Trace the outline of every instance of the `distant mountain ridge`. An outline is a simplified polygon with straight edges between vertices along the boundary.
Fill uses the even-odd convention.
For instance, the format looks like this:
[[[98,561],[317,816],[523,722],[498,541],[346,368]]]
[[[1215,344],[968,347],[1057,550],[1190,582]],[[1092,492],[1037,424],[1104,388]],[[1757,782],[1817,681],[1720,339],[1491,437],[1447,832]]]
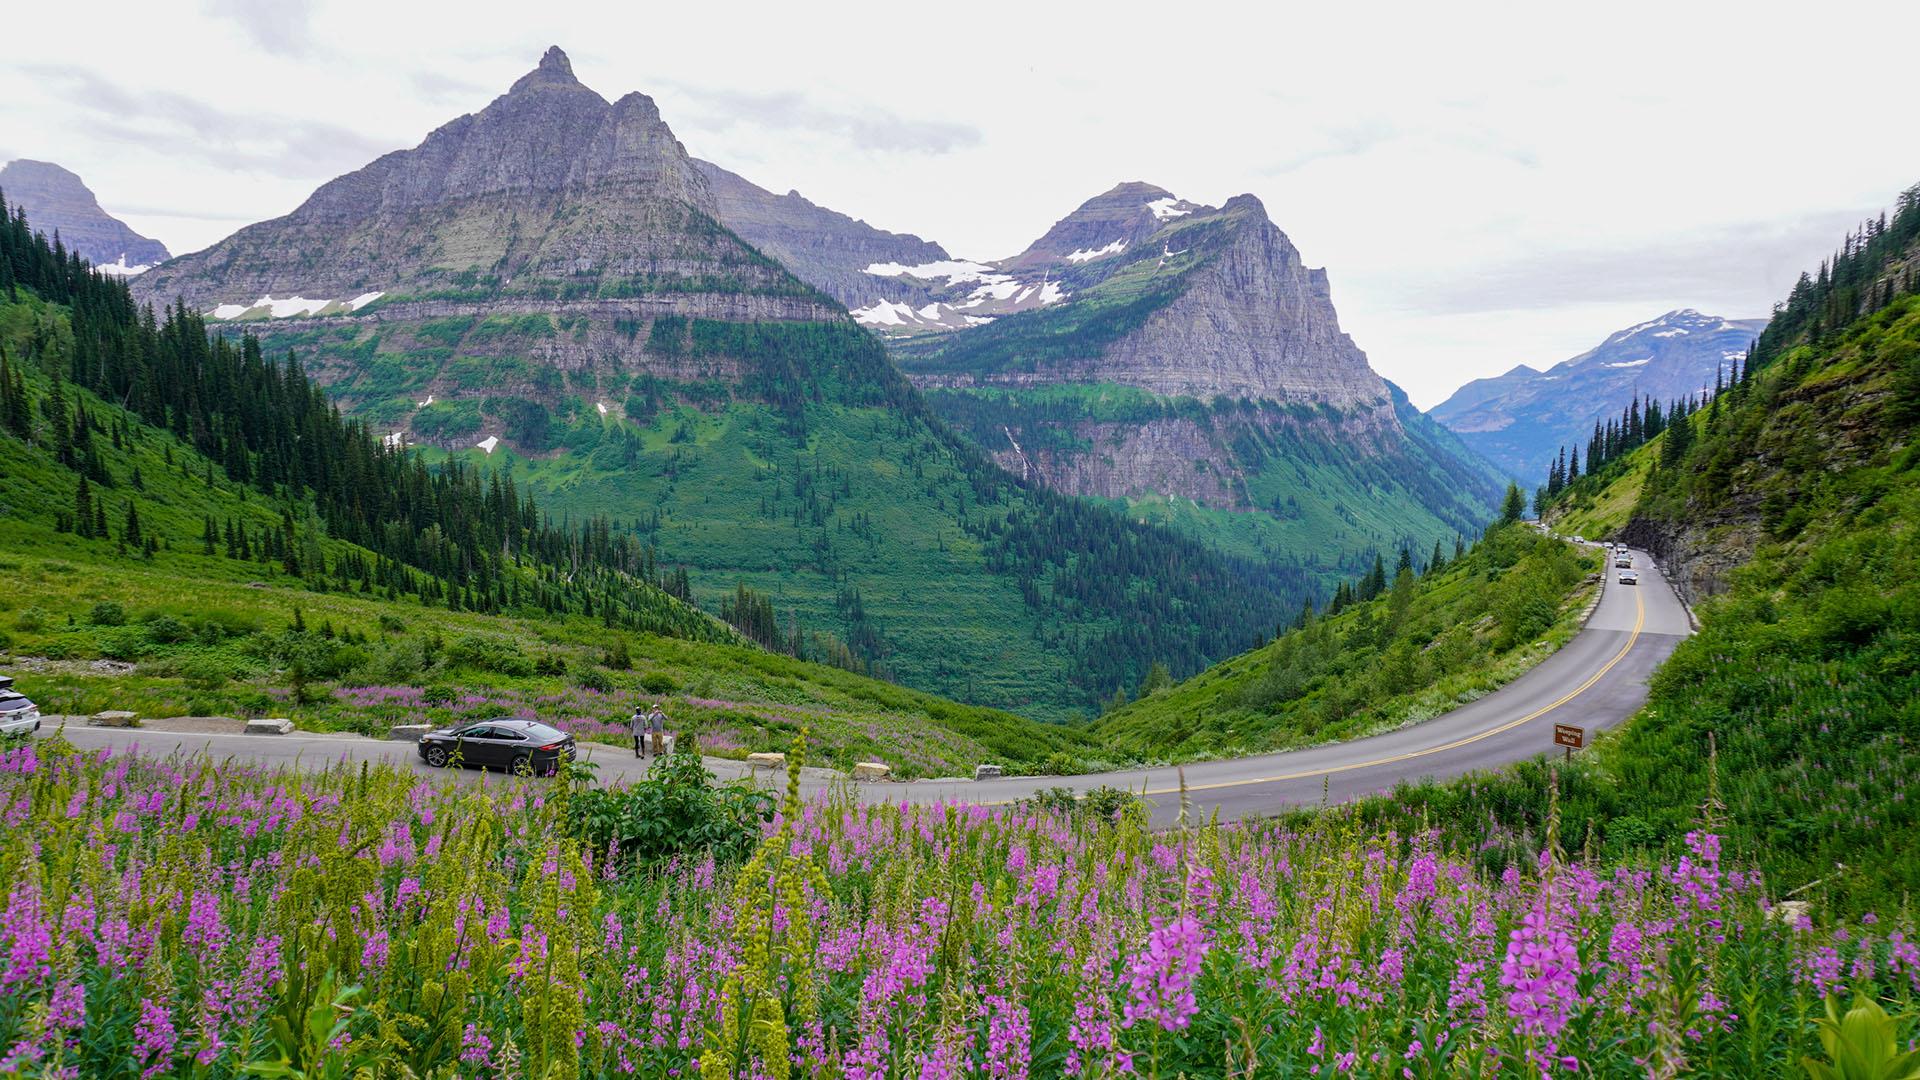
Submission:
[[[77,252],[105,273],[123,275],[139,274],[171,257],[164,243],[141,235],[103,209],[94,194],[78,175],[54,163],[18,158],[0,169],[0,190],[11,205],[23,208],[33,229],[57,236],[69,251]]]
[[[1584,446],[1595,422],[1620,413],[1636,397],[1667,401],[1713,388],[1716,372],[1727,372],[1740,360],[1768,321],[1764,319],[1732,320],[1683,308],[1614,333],[1596,348],[1541,371],[1522,364],[1499,376],[1467,383],[1429,413],[1482,455],[1529,487],[1542,482],[1561,446]]]

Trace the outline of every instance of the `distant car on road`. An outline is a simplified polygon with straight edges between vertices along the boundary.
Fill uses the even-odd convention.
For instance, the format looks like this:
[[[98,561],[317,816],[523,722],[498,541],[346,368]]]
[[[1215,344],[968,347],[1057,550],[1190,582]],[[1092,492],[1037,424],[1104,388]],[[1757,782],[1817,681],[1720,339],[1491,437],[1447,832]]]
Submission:
[[[433,731],[421,737],[418,750],[421,759],[434,768],[445,767],[457,760],[459,764],[499,769],[510,772],[529,771],[536,774],[549,774],[576,755],[575,740],[571,735],[542,722],[510,718],[500,718]]]
[[[1638,577],[1637,572],[1630,570],[1623,570],[1618,577],[1619,583],[1625,585],[1638,585]]]
[[[41,725],[41,716],[35,703],[22,694],[13,689],[13,678],[0,675],[0,736],[23,734],[30,734],[38,730]]]

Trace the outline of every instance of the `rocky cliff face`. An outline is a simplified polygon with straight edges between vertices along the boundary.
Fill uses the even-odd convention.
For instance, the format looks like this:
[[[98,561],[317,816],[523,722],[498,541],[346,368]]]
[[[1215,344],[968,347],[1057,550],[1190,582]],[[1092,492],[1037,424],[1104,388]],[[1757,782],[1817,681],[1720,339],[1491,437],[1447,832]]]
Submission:
[[[945,418],[969,431],[1006,466],[1068,493],[1271,517],[1273,526],[1231,526],[1269,537],[1261,549],[1273,557],[1347,559],[1407,541],[1421,545],[1477,527],[1497,494],[1492,470],[1404,402],[1339,325],[1325,271],[1309,267],[1255,197],[1243,194],[1217,208],[1191,203],[1151,184],[1119,184],[1080,206],[1019,255],[991,266],[1019,289],[1050,288],[1056,298],[1031,309],[945,335],[902,336],[894,342],[899,363]]]
[[[781,314],[802,318],[836,318],[834,307],[716,224],[718,205],[705,178],[644,94],[631,93],[611,103],[577,81],[563,52],[556,48],[482,112],[458,118],[430,134],[418,147],[390,154],[323,186],[288,216],[249,227],[204,252],[185,257],[137,282],[141,298],[184,301],[200,309],[252,313],[262,297],[433,299],[603,300],[616,308],[643,297],[653,309],[675,311],[701,306],[703,296],[757,294],[787,298]]]
[[[1042,311],[901,350],[908,374],[931,385],[1030,386],[1052,383],[1117,383],[1172,397],[1231,398],[1371,411],[1391,424],[1386,385],[1370,368],[1364,354],[1340,328],[1324,270],[1310,268],[1253,195],[1240,195],[1218,209],[1185,202],[1150,184],[1123,184],[1083,204],[1020,255],[997,265],[1022,274],[1052,273],[1065,297]]]
[[[33,229],[51,235],[57,231],[63,244],[108,273],[137,274],[171,257],[162,242],[142,236],[104,210],[79,176],[56,164],[19,158],[0,168],[0,190],[10,205],[23,208]]]
[[[1307,268],[1288,238],[1268,220],[1258,199],[1246,194],[1229,201],[1219,215],[1231,224],[1227,240],[1206,265],[1188,274],[1177,298],[1154,312],[1140,329],[1111,343],[1097,360],[1084,364],[1086,376],[1138,386],[1162,394],[1206,399],[1222,396],[1382,412],[1388,397],[1384,381],[1369,367],[1365,355],[1339,327],[1325,270]]]
[[[916,308],[935,299],[934,283],[906,275],[884,275],[870,272],[870,268],[913,267],[952,261],[942,246],[914,236],[878,229],[844,214],[814,204],[795,190],[779,196],[715,164],[695,161],[714,198],[719,220],[728,228],[801,278],[853,310],[884,301]]]
[[[1614,333],[1594,349],[1542,371],[1521,365],[1498,377],[1469,382],[1430,414],[1462,437],[1465,442],[1528,487],[1543,482],[1561,446],[1584,446],[1595,422],[1620,414],[1636,396],[1666,401],[1712,389],[1717,373],[1729,372],[1766,324],[1764,319],[1730,320],[1685,308]]]

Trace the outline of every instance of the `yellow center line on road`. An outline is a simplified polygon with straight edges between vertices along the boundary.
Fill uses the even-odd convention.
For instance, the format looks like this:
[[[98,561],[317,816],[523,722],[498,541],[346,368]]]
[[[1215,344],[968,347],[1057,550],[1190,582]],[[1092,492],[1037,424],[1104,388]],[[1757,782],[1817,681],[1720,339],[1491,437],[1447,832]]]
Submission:
[[[1616,654],[1579,686],[1547,705],[1516,719],[1481,732],[1439,745],[1367,761],[1261,777],[1187,785],[1185,790],[1189,792],[1248,786],[1336,774],[1402,762],[1462,747],[1517,728],[1564,705],[1589,689],[1625,658],[1636,642],[1646,621],[1643,594],[1636,589],[1636,622],[1627,640]],[[1142,790],[1142,796],[1178,794],[1181,787]]]
[[[1215,790],[1295,780],[1371,768],[1410,760],[1463,747],[1519,727],[1564,705],[1589,689],[1624,659],[1634,646],[1643,629],[1645,620],[1644,593],[1635,588],[1636,620],[1627,640],[1617,653],[1580,685],[1549,704],[1516,719],[1481,732],[1442,744],[1381,758],[1348,764],[1252,778],[1187,785],[1187,792]],[[1154,789],[1144,789],[1137,793],[1144,797],[1178,794],[1182,789],[1177,786]],[[996,806],[1013,804],[1017,799],[970,801],[973,805]]]

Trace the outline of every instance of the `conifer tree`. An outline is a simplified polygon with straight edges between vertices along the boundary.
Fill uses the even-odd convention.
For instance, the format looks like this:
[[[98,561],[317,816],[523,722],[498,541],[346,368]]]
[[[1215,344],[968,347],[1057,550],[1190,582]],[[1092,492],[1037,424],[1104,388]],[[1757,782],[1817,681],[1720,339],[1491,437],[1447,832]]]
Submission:
[[[83,474],[79,479],[76,491],[74,517],[76,525],[75,531],[78,536],[89,539],[95,535],[94,526],[95,519],[90,482]]]

